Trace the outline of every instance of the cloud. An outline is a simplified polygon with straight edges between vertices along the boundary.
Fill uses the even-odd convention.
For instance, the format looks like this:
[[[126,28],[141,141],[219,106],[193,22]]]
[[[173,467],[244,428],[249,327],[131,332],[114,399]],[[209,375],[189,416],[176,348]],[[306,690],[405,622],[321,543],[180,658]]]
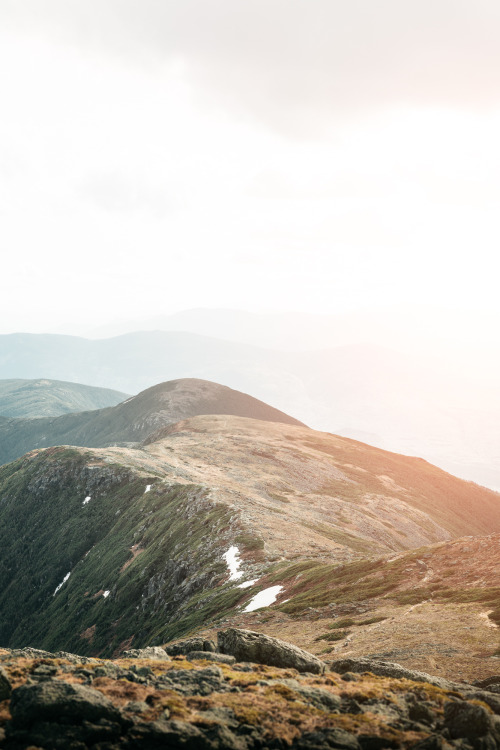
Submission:
[[[36,0],[4,0],[0,9],[0,18],[32,32],[49,34],[85,49],[90,54],[118,56],[125,64],[155,66],[182,60],[186,76],[206,106],[220,106],[279,130],[303,136],[325,134],[338,116],[350,116],[398,103],[442,105],[456,107],[484,107],[497,105],[497,72],[500,65],[498,38],[500,7],[495,0],[476,0],[475,4],[448,0],[421,0],[411,3],[392,0],[239,0],[48,0],[43,3]]]

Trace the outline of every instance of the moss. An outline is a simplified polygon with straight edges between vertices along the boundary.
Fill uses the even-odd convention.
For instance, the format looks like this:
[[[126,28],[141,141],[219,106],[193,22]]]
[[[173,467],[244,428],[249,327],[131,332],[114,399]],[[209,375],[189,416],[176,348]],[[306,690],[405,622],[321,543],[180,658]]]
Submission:
[[[329,627],[333,629],[339,629],[349,627],[357,624],[354,619],[350,618],[341,618],[330,625]]]
[[[343,639],[349,635],[351,631],[347,630],[334,630],[336,631],[326,633],[319,636],[315,638],[315,641],[325,640],[331,642],[338,641]]]

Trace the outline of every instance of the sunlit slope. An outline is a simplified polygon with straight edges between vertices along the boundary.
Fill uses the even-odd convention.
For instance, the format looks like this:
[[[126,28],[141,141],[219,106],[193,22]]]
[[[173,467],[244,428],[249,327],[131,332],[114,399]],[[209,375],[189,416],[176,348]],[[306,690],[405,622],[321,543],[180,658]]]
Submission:
[[[63,381],[42,379],[32,380],[13,379],[15,380],[0,380],[0,415],[7,417],[23,418],[44,417],[53,417],[72,412],[77,412],[114,406],[127,398],[127,394],[108,389]]]
[[[278,584],[282,587],[278,603],[260,612],[234,614],[231,623],[236,626],[258,630],[289,640],[327,660],[358,658],[381,659],[457,680],[471,681],[498,673],[498,658],[500,650],[500,533],[477,537],[463,537],[376,560],[360,561],[340,566],[312,560],[279,563],[259,584],[261,588]]]
[[[313,534],[319,551],[334,548],[338,544],[363,553],[384,549],[394,550],[415,547],[466,534],[486,534],[500,529],[500,494],[456,478],[421,459],[394,454],[356,441],[300,427],[258,422],[239,418],[197,417],[166,428],[149,439],[156,441],[147,446],[148,453],[193,481],[203,481],[224,491],[241,493],[241,501],[254,521],[264,530],[268,524],[274,546],[285,554]],[[339,539],[330,529],[321,528],[324,523],[343,531],[346,537]],[[368,544],[363,549],[351,539],[349,535]],[[298,541],[294,539],[296,525],[302,527]]]
[[[0,644],[32,646],[107,655],[120,648],[157,643],[238,615],[257,592],[270,585],[285,586],[275,606],[287,598],[282,615],[303,617],[309,606],[323,607],[338,601],[339,589],[375,574],[375,594],[384,595],[395,588],[386,573],[399,566],[397,580],[414,589],[408,562],[380,562],[417,547],[439,544],[459,535],[500,531],[499,495],[450,476],[420,460],[390,454],[350,440],[316,432],[302,426],[225,415],[193,417],[162,429],[138,448],[52,448],[34,451],[0,469]],[[242,579],[232,579],[223,555],[232,547],[240,549]],[[374,591],[372,580],[367,587],[355,587],[349,596],[369,600]],[[247,588],[238,588],[239,583],[258,580]]]
[[[183,379],[159,384],[113,407],[81,413],[63,415],[57,418],[33,419],[0,419],[0,463],[5,463],[16,458],[33,449],[65,444],[92,447],[100,447],[108,445],[141,441],[164,425],[198,414],[232,414],[259,419],[295,424],[301,423],[280,411],[248,395],[218,384],[196,379]]]

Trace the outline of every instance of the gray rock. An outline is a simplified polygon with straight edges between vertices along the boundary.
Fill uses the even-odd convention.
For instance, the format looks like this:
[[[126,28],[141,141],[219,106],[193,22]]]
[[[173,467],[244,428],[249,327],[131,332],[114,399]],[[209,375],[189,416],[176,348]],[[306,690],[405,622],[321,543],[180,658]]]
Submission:
[[[204,659],[215,662],[228,664],[230,665],[235,663],[236,661],[235,657],[230,655],[224,654],[205,651],[193,651],[186,654],[186,659],[189,661],[200,659]]]
[[[181,694],[190,696],[197,695],[207,696],[214,692],[226,692],[230,690],[229,686],[224,679],[224,675],[220,667],[214,665],[204,669],[172,670],[167,671],[156,680],[156,686],[161,689],[166,688],[177,691]]]
[[[374,675],[392,677],[399,679],[407,679],[418,682],[425,682],[449,691],[456,688],[458,684],[449,681],[443,678],[432,676],[423,672],[408,669],[396,663],[380,661],[366,658],[345,658],[329,662],[331,671],[341,674],[352,672],[357,673],[370,672]]]
[[[12,715],[13,724],[19,726],[28,726],[37,721],[58,721],[63,718],[69,719],[73,722],[86,720],[92,722],[97,722],[103,719],[116,722],[121,720],[121,713],[103,694],[96,690],[83,685],[66,683],[58,680],[51,680],[32,685],[24,685],[16,689],[12,693],[10,704],[10,711]]]
[[[444,708],[444,720],[445,726],[448,730],[452,739],[463,738],[478,738],[487,735],[493,727],[493,724],[489,714],[484,707],[464,701],[449,701]]]
[[[2,701],[9,698],[12,692],[12,686],[7,673],[4,668],[0,666],[0,701]]]
[[[500,687],[500,675],[494,675],[482,680],[474,681],[472,684],[476,687],[484,689],[490,689],[493,687]]]
[[[185,748],[185,750],[196,750],[208,747],[202,732],[192,724],[176,720],[167,721],[159,720],[157,721],[139,724],[130,731],[130,736],[134,742],[133,747],[162,747],[175,749],[180,748]]]
[[[233,655],[237,661],[248,661],[283,668],[294,668],[301,672],[310,672],[314,674],[324,674],[326,664],[312,654],[280,639],[252,631],[233,628],[228,628],[227,630],[218,632],[217,637],[219,651],[223,653]]]
[[[156,646],[152,647],[148,647],[141,649],[133,649],[124,651],[119,657],[123,658],[152,659],[157,660],[170,660],[169,654],[161,647]]]
[[[101,660],[92,657],[88,657],[82,656],[68,652],[62,651],[58,651],[54,656],[59,659],[63,659],[73,664],[97,664],[101,662]]]
[[[194,651],[215,652],[216,648],[215,644],[212,640],[200,638],[190,638],[178,642],[174,644],[165,646],[165,651],[171,656],[184,655]]]
[[[337,712],[341,705],[341,698],[325,689],[318,687],[300,686],[296,690],[303,700],[311,704],[318,709],[331,712]]]
[[[335,748],[342,750],[360,750],[360,745],[356,737],[350,733],[342,729],[326,729],[313,732],[309,732],[302,735],[294,741],[292,746],[293,750],[329,750]]]

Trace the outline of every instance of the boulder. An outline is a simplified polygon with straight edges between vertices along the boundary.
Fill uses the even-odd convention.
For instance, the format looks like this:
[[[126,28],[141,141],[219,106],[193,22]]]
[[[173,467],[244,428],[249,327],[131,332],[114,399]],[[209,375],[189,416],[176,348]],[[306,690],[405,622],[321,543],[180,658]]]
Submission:
[[[168,653],[161,647],[156,646],[152,647],[148,647],[140,649],[133,649],[122,652],[121,657],[122,658],[153,659],[154,660],[169,660],[170,658]]]
[[[254,631],[232,628],[217,632],[218,647],[220,652],[234,656],[237,661],[245,661],[283,668],[293,668],[300,672],[310,672],[316,674],[324,674],[326,664],[312,654],[294,645],[277,638],[271,637]]]
[[[165,646],[165,651],[171,656],[184,655],[194,651],[215,652],[216,650],[215,644],[212,640],[200,638],[190,638],[177,642],[177,643]]]
[[[432,676],[423,672],[408,669],[396,663],[388,662],[365,658],[344,658],[329,662],[330,670],[339,674],[350,673],[359,673],[368,672],[380,676],[393,677],[399,679],[406,679],[418,682],[425,682],[449,691],[456,688],[457,684],[440,677]]]
[[[451,739],[464,738],[475,738],[482,737],[488,734],[493,727],[492,721],[488,712],[483,706],[463,701],[449,701],[444,708],[444,720],[445,726],[449,731]]]
[[[120,711],[99,691],[83,685],[68,683],[58,680],[53,680],[31,685],[24,685],[14,690],[11,697],[10,708],[13,724],[17,726],[28,726],[37,721],[59,721],[63,719],[71,723],[84,721],[97,722],[101,720],[120,721],[121,717]]]
[[[230,665],[234,664],[236,660],[235,657],[227,654],[215,653],[207,651],[192,651],[186,654],[186,660],[191,661],[199,659],[203,659],[220,663],[224,663]]]

